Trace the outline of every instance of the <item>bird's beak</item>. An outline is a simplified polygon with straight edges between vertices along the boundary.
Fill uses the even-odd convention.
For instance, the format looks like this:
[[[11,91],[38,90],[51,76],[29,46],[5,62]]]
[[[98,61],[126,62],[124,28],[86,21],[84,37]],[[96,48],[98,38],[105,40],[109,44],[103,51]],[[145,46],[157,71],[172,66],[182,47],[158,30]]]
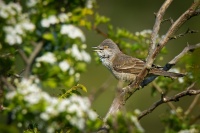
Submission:
[[[98,52],[102,50],[98,47],[91,47],[95,50],[92,51]]]

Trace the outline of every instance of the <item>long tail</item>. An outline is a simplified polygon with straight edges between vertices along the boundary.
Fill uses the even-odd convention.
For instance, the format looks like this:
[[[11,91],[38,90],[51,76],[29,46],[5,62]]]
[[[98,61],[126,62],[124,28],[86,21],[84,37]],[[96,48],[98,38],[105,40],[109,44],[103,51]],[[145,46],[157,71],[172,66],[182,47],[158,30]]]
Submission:
[[[162,76],[170,77],[174,78],[177,77],[181,77],[185,76],[185,74],[170,72],[169,72],[156,68],[152,68],[154,69],[151,69],[149,73],[152,74]]]

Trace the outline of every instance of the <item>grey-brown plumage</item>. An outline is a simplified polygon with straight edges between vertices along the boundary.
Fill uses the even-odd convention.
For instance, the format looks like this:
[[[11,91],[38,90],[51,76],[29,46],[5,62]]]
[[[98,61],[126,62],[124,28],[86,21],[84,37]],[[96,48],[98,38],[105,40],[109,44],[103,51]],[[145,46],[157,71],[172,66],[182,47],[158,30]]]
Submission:
[[[145,62],[139,59],[122,53],[116,44],[110,39],[105,39],[98,47],[94,47],[96,48],[95,52],[96,51],[100,58],[103,64],[104,65],[108,68],[117,79],[130,82],[133,82],[138,74],[140,73],[143,68],[145,64]],[[162,70],[154,65],[155,66],[151,68],[149,72],[149,74],[164,76],[171,77],[182,77],[185,75],[177,73],[169,72]]]

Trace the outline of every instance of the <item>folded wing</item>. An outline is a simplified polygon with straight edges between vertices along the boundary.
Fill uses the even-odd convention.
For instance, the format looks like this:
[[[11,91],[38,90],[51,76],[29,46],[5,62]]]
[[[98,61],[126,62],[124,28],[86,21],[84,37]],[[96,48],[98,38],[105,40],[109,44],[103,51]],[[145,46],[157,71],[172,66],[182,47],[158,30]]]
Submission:
[[[135,74],[139,74],[143,68],[145,64],[145,62],[139,59],[129,56],[124,54],[123,56],[119,56],[115,58],[113,62],[114,62],[113,67],[114,70],[121,73],[128,73]]]

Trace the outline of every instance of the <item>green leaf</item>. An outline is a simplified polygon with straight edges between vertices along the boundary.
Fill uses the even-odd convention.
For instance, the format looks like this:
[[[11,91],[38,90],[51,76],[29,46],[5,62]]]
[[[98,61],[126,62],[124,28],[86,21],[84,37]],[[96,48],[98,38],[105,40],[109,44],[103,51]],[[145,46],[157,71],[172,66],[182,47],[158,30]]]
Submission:
[[[44,82],[44,86],[52,88],[56,88],[57,86],[57,81],[53,78],[49,78],[48,80]]]
[[[68,78],[63,82],[66,87],[71,87],[73,84],[74,86],[75,78],[72,76],[71,76]]]
[[[80,89],[86,92],[87,92],[87,90],[85,86],[81,84],[77,84],[77,85],[72,87],[72,88],[68,90],[63,94],[59,97],[62,99],[62,98],[66,98],[72,95],[72,94],[76,94],[80,95],[80,92],[77,90]]]
[[[87,88],[83,85],[82,84],[78,84],[77,87],[78,87],[82,90],[86,92],[87,92]]]
[[[102,23],[106,23],[110,21],[110,18],[108,18],[104,16],[102,16],[97,13],[96,15],[95,13],[95,26],[96,26]]]
[[[77,62],[76,65],[76,69],[81,72],[85,71],[86,69],[86,63],[84,62]]]
[[[44,34],[43,35],[42,37],[47,40],[51,41],[55,40],[54,39],[53,35],[49,32]]]

